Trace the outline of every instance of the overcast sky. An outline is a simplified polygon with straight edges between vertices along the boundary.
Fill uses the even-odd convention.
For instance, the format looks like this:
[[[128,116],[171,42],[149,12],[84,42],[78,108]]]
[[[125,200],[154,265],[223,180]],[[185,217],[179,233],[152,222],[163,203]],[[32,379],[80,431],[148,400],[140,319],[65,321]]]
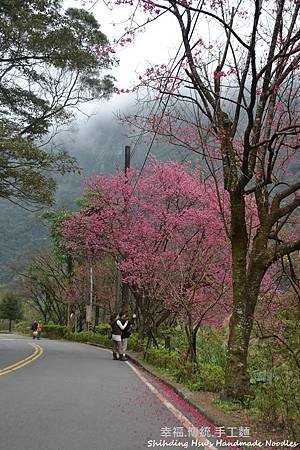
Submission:
[[[162,64],[167,62],[177,49],[176,45],[180,42],[180,35],[178,24],[169,16],[147,25],[147,30],[139,34],[134,43],[130,44],[125,48],[118,47],[116,56],[120,61],[119,66],[115,68],[112,73],[117,80],[116,85],[119,89],[124,89],[133,87],[137,82],[138,75],[144,72],[147,66],[152,63]],[[126,21],[130,10],[123,6],[116,7],[111,11],[99,0],[90,10],[97,19],[101,26],[101,30],[106,34],[111,43],[122,35],[126,26]],[[130,97],[126,95],[114,95],[112,99],[100,106],[100,109],[113,110],[121,109],[123,105],[128,104]],[[83,8],[81,0],[65,0],[64,5],[66,8],[71,7]],[[91,3],[85,3],[84,9],[89,10]]]

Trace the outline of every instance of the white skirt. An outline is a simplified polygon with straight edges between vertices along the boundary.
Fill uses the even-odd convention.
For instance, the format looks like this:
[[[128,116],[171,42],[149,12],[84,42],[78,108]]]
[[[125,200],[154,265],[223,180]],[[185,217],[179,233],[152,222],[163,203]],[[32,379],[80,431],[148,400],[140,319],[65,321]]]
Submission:
[[[112,334],[112,340],[119,341],[119,343],[122,339],[121,340],[121,335],[118,335]]]

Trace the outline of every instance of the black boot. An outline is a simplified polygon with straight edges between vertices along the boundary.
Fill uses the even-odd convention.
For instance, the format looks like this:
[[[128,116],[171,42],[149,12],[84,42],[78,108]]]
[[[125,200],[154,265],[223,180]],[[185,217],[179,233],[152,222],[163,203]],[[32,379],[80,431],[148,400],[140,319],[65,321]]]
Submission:
[[[120,358],[121,361],[127,361],[128,360],[126,356],[127,355],[122,355]]]
[[[113,360],[117,360],[120,358],[117,357],[117,353],[113,352]]]

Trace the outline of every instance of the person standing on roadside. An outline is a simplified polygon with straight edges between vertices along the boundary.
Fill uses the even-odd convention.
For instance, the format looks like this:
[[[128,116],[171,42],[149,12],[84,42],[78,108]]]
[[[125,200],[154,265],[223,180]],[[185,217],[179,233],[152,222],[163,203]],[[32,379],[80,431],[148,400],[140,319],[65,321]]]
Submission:
[[[111,325],[112,340],[113,360],[123,360],[122,355],[122,331],[126,328],[128,321],[125,321],[123,325],[121,321],[120,322],[120,318],[119,314],[115,314],[111,316],[110,326]]]
[[[37,339],[39,340],[41,336],[42,328],[43,328],[42,326],[42,322],[40,321],[38,321],[37,328]]]
[[[128,319],[128,317],[127,313],[124,313],[120,318],[120,320],[123,326],[127,321],[127,326],[123,329],[121,336],[122,340],[122,360],[125,361],[127,360],[126,354],[128,342],[128,339],[132,333],[132,329],[135,324],[136,315],[134,313],[131,320]]]
[[[32,333],[32,338],[35,339],[38,335],[37,329],[38,325],[38,321],[36,320],[32,323],[31,327]]]

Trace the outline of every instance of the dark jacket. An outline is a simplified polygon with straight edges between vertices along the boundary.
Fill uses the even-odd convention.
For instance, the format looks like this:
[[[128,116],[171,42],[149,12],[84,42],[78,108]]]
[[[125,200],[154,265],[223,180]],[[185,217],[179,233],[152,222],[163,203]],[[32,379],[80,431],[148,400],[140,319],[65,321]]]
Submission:
[[[34,331],[36,331],[38,326],[38,322],[34,322],[31,326],[31,330]]]
[[[135,321],[133,320],[128,320],[128,323],[126,327],[121,333],[122,339],[127,338],[130,336],[133,330],[132,330],[135,324]],[[122,324],[126,323],[125,322],[123,319]]]
[[[111,328],[111,330],[112,334],[117,335],[121,335],[122,333],[122,332],[118,325],[117,324],[117,320],[114,320],[110,322]]]

